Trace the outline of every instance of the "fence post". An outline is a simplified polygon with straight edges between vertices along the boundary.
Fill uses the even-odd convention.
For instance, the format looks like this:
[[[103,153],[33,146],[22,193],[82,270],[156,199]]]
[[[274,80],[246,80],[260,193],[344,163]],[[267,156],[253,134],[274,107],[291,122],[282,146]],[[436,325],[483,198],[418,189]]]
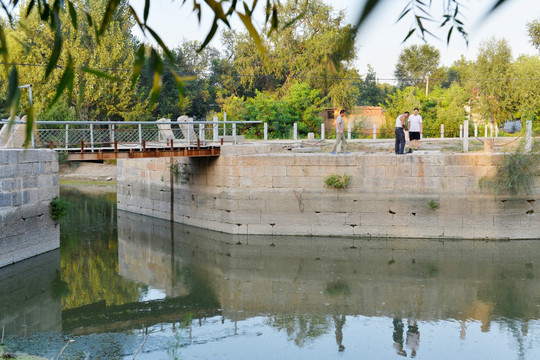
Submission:
[[[114,143],[115,141],[115,124],[112,124],[111,129],[112,129],[111,136],[111,143]],[[159,135],[159,130],[158,133]]]
[[[140,124],[138,124],[138,128],[139,142],[140,147],[142,150],[142,125]]]
[[[463,132],[463,150],[464,152],[468,152],[468,146],[469,128],[469,121],[467,118],[465,121],[464,119]]]
[[[31,134],[31,147],[34,148],[35,146],[35,141],[34,132],[32,129]]]
[[[474,135],[476,139],[478,136],[478,124],[475,124],[474,127]]]
[[[527,120],[526,123],[526,138],[525,151],[527,152],[531,152],[532,150],[532,120]]]
[[[347,139],[350,140],[351,140],[351,123],[348,123],[348,134]]]
[[[297,123],[294,123],[293,126],[293,140],[297,140],[298,137],[297,134],[298,136],[297,131]]]
[[[65,141],[65,147],[66,151],[68,149],[69,139],[69,124],[66,124]]]
[[[325,140],[325,125],[323,122],[321,125],[321,140]]]
[[[204,124],[199,124],[199,139],[204,141],[205,139],[205,129]]]
[[[495,125],[495,137],[498,137],[498,134],[499,130],[498,125]]]
[[[493,138],[493,124],[490,124],[490,137]]]
[[[484,138],[487,138],[488,132],[488,128],[487,124],[485,124],[484,129]]]
[[[441,139],[444,139],[444,124],[441,124],[441,129],[440,131],[441,135]]]
[[[234,145],[238,144],[237,143],[236,125],[236,124],[237,123],[233,123],[232,126],[233,133],[233,137]]]
[[[375,141],[376,137],[377,129],[377,125],[375,124],[373,124],[373,138]]]
[[[264,125],[264,140],[268,140],[268,123],[265,122]]]
[[[459,132],[460,130],[459,134],[459,138],[463,138],[463,124],[460,124],[460,128]]]
[[[93,127],[93,123],[91,123],[90,126],[91,145],[91,152],[94,152],[94,138]]]
[[[224,111],[223,128],[223,136],[226,136],[226,129],[227,115],[226,111]]]

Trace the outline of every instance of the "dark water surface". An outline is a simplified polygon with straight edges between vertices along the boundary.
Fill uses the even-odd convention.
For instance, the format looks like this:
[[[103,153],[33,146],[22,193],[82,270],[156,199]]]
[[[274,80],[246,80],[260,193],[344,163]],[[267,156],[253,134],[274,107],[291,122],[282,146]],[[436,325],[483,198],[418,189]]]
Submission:
[[[55,359],[68,340],[74,340],[65,350],[61,359],[131,359],[143,342],[136,359],[392,359],[403,357],[425,359],[540,359],[540,241],[463,241],[241,236],[233,236],[185,226],[116,210],[116,196],[112,194],[93,194],[63,187],[62,196],[70,202],[69,214],[61,223],[61,249],[0,270],[0,326],[5,329],[4,351],[25,353]]]

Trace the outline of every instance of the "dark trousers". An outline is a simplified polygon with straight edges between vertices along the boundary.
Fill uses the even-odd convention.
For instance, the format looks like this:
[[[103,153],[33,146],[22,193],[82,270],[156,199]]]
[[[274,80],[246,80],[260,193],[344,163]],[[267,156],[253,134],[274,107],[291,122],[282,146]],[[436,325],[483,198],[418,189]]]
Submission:
[[[400,128],[396,127],[395,130],[395,153],[398,154],[404,154],[405,142],[405,133],[403,128]]]

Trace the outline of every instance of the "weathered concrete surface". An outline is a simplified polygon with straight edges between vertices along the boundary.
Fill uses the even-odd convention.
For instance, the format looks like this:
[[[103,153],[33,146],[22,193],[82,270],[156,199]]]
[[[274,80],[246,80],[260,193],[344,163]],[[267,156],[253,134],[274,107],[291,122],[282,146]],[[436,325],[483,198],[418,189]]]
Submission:
[[[273,153],[270,145],[246,145],[242,146],[224,146],[218,159],[174,159],[177,163],[184,164],[188,182],[182,185],[180,180],[170,182],[170,159],[119,160],[118,165],[118,205],[120,209],[164,219],[171,219],[171,199],[174,204],[174,221],[233,234],[252,234],[401,237],[428,238],[538,238],[540,233],[540,182],[537,178],[532,194],[524,197],[495,196],[492,192],[479,186],[479,180],[494,173],[496,164],[503,154],[416,154],[401,156],[390,154],[352,154],[348,155]],[[352,182],[346,190],[325,189],[324,178],[331,174],[349,174]]]
[[[57,156],[54,151],[43,150],[1,149],[0,154],[0,267],[5,266],[59,247],[59,226],[52,221],[50,217],[49,206],[51,199],[59,195],[58,166]]]
[[[423,239],[371,239],[352,237],[343,238],[233,235],[215,232],[118,211],[119,253],[119,272],[172,295],[185,296],[201,285],[209,289],[218,300],[225,318],[238,320],[260,315],[299,314],[334,314],[412,318],[427,321],[450,319],[465,321],[473,319],[481,321],[483,329],[489,329],[489,322],[500,317],[510,318],[517,313],[525,321],[540,318],[540,290],[538,260],[540,256],[540,248],[536,240],[505,241],[435,241]],[[192,279],[197,279],[204,284],[194,283]],[[461,330],[457,325],[456,334]]]

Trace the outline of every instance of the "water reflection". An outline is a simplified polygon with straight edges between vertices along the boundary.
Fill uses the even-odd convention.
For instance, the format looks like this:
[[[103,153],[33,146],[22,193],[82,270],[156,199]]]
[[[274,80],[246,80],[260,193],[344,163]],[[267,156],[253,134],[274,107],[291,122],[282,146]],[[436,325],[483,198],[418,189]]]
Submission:
[[[344,351],[347,335],[344,326],[348,317],[386,317],[393,332],[391,345],[396,355],[414,357],[421,352],[420,345],[421,323],[446,320],[459,322],[454,334],[463,340],[467,338],[467,324],[479,321],[481,332],[489,332],[493,321],[509,329],[524,352],[523,338],[527,336],[528,322],[539,319],[540,287],[537,260],[540,254],[540,246],[533,241],[495,242],[473,241],[441,241],[378,239],[367,240],[355,239],[243,236],[233,236],[118,212],[119,240],[119,272],[125,276],[163,290],[171,296],[183,296],[194,288],[182,273],[187,269],[208,288],[223,310],[223,317],[234,322],[262,315],[267,317],[266,323],[279,331],[284,331],[290,340],[300,347],[323,335],[334,332],[338,351]]]

